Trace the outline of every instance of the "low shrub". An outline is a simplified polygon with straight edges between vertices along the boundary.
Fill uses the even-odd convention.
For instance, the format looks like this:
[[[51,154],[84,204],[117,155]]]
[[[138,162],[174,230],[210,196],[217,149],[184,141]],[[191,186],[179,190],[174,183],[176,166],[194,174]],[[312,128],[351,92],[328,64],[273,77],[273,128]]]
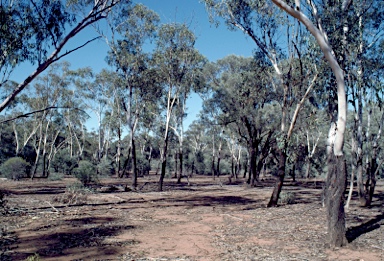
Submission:
[[[52,199],[55,202],[59,202],[59,203],[68,205],[83,204],[87,203],[88,197],[89,194],[93,193],[93,192],[82,184],[80,183],[75,183],[68,185],[66,188],[65,193],[58,195]]]
[[[280,195],[279,200],[280,198],[280,203],[283,204],[294,204],[295,202],[295,198],[296,200],[295,194],[292,192],[281,192]]]
[[[75,157],[71,157],[69,151],[67,150],[60,150],[55,156],[51,164],[51,167],[55,173],[56,172],[63,173],[68,175],[72,174],[73,169],[77,166],[77,158]]]
[[[49,177],[48,175],[48,180],[52,181],[56,181],[61,180],[64,178],[64,174],[62,173],[52,172],[54,173],[50,173]]]
[[[0,167],[0,173],[6,177],[6,178],[15,180],[19,180],[19,179],[27,176],[28,168],[29,170],[30,166],[23,158],[19,157],[13,157],[4,162]]]
[[[107,159],[102,159],[100,163],[97,166],[97,170],[99,174],[99,175],[104,176],[111,176],[112,173],[113,175],[114,170],[112,165],[110,161]]]
[[[95,165],[88,161],[80,161],[77,168],[74,169],[74,174],[77,179],[85,186],[87,186],[91,184],[92,183],[98,183],[98,179],[96,167]]]

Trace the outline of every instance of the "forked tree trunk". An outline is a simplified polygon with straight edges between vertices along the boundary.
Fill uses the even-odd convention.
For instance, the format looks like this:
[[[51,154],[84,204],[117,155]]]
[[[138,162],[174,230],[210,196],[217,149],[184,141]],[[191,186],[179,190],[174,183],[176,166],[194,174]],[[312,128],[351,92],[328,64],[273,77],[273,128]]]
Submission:
[[[299,10],[292,7],[282,0],[271,0],[274,4],[301,22],[315,38],[336,78],[337,88],[337,99],[338,113],[337,124],[331,127],[334,133],[328,152],[328,167],[329,171],[327,180],[329,180],[326,185],[326,195],[329,241],[330,247],[339,247],[345,245],[347,241],[345,233],[346,229],[345,226],[344,195],[346,184],[346,168],[343,149],[347,115],[347,103],[346,98],[344,76],[343,71],[335,57],[332,48],[329,44],[325,32],[319,30],[307,16]],[[311,1],[311,7],[314,12],[317,13],[316,5]],[[321,20],[317,19],[317,25],[321,27]]]
[[[269,202],[267,206],[269,207],[273,207],[277,206],[280,193],[281,192],[284,181],[285,176],[286,160],[286,154],[285,149],[279,149],[278,152],[279,159],[278,178],[276,186],[275,186],[271,197]]]

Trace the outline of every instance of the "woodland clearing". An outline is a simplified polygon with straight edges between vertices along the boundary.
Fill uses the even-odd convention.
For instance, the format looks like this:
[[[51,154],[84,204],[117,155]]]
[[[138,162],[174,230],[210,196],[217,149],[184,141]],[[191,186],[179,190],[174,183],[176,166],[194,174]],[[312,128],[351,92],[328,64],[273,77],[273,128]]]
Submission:
[[[184,180],[180,185],[173,179],[166,179],[163,192],[156,192],[158,176],[152,175],[139,178],[138,192],[127,192],[122,189],[131,179],[104,178],[94,192],[77,192],[75,188],[70,194],[72,184],[76,183],[76,179],[68,177],[58,181],[49,181],[42,179],[15,181],[1,180],[1,188],[5,193],[10,215],[0,217],[2,226],[8,233],[3,239],[11,242],[10,249],[2,258],[6,260],[23,260],[34,255],[39,256],[40,260],[198,260],[352,260],[377,261],[384,260],[384,181],[379,179],[371,208],[362,208],[357,206],[357,200],[353,200],[347,212],[347,235],[350,242],[346,247],[338,249],[328,249],[327,244],[325,209],[321,203],[322,182],[318,180],[299,180],[295,182],[287,180],[284,185],[282,195],[290,198],[289,205],[283,202],[277,208],[265,208],[272,191],[273,179],[267,179],[253,188],[246,186],[243,179],[239,179],[233,184],[228,184],[228,178],[223,176],[215,180],[211,177],[196,175],[189,179],[190,185]]]

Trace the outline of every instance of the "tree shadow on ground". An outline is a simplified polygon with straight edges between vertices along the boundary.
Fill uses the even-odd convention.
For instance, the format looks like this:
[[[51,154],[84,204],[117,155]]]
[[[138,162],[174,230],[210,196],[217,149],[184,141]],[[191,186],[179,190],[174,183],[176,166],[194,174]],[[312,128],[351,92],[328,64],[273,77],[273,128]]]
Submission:
[[[368,233],[377,229],[382,225],[384,225],[384,213],[379,215],[378,215],[374,218],[360,225],[348,228],[346,235],[348,242],[350,243],[352,242],[360,236],[364,234]]]
[[[194,196],[179,198],[160,198],[151,201],[154,202],[165,203],[165,206],[187,206],[191,207],[204,206],[210,206],[214,207],[214,206],[237,205],[246,205],[255,204],[261,202],[260,200],[256,200],[250,199],[246,197],[236,196],[209,196],[203,195],[205,196]]]
[[[83,218],[70,220],[66,221],[71,225],[65,232],[61,231],[58,233],[50,233],[41,235],[32,235],[17,242],[19,249],[36,248],[35,254],[36,253],[43,258],[56,258],[65,256],[68,251],[81,253],[86,248],[96,247],[99,252],[108,252],[108,254],[113,254],[114,248],[104,242],[105,238],[118,235],[120,233],[125,230],[130,230],[136,228],[131,225],[108,225],[104,222],[113,220],[109,218],[107,220],[103,217],[91,218]],[[23,260],[33,253],[17,252],[15,256],[12,256],[13,260]],[[84,228],[85,225],[89,228]]]

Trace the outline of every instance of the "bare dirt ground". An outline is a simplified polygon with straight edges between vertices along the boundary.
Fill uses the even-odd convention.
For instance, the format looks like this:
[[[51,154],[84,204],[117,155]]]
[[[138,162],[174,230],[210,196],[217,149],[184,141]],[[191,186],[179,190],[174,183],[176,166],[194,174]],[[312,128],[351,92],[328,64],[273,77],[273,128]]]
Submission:
[[[225,184],[226,177],[221,178],[224,184],[210,177],[196,176],[190,179],[190,187],[185,183],[176,186],[175,180],[166,180],[164,192],[155,192],[157,176],[140,178],[139,192],[123,192],[120,186],[131,180],[105,179],[101,181],[103,187],[96,192],[82,195],[75,193],[69,193],[67,187],[74,183],[75,179],[69,178],[59,181],[36,180],[32,181],[0,181],[0,188],[8,193],[7,199],[11,215],[1,217],[1,225],[7,228],[9,234],[4,239],[15,240],[10,249],[2,259],[7,260],[23,260],[38,253],[40,260],[203,260],[354,260],[375,261],[384,260],[384,182],[379,180],[372,208],[359,208],[355,199],[347,213],[348,238],[350,242],[346,247],[338,249],[328,249],[327,243],[325,211],[321,203],[321,182],[312,181],[286,182],[283,192],[291,192],[295,198],[295,203],[272,208],[265,207],[272,190],[270,181],[255,188],[247,188],[241,179],[234,185]]]

